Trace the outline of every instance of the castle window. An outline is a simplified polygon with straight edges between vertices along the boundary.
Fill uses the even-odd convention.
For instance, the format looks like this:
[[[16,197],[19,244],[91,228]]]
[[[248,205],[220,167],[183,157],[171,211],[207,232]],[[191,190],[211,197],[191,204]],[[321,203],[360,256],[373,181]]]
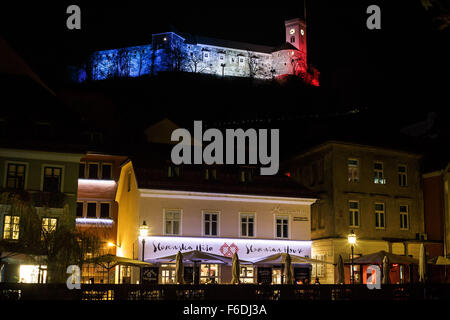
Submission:
[[[295,39],[296,41],[295,37],[296,36],[291,36],[291,43],[295,43]]]

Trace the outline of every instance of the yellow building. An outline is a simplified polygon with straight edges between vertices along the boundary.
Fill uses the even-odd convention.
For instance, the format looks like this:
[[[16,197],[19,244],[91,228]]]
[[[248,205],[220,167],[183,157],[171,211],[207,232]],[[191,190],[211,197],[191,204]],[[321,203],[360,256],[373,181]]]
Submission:
[[[293,179],[317,193],[320,199],[312,206],[311,215],[312,257],[337,264],[340,254],[345,261],[351,258],[351,248],[346,238],[352,231],[356,234],[357,240],[354,250],[355,257],[383,250],[397,254],[418,257],[420,243],[425,240],[423,210],[423,195],[420,168],[421,155],[384,148],[333,141],[329,141],[293,158],[285,164],[284,169]],[[316,273],[322,283],[337,283],[337,269],[332,265],[319,265],[313,272],[313,277]],[[355,282],[361,281],[364,277],[359,269],[355,268]]]

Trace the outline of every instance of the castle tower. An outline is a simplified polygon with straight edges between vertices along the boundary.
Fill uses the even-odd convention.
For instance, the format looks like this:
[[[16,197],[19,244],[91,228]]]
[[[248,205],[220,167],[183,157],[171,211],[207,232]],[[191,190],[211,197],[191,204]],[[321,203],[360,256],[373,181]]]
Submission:
[[[294,19],[288,20],[285,21],[286,35],[286,42],[291,44],[299,50],[303,56],[305,65],[307,65],[307,52],[306,29],[306,22],[298,17]]]

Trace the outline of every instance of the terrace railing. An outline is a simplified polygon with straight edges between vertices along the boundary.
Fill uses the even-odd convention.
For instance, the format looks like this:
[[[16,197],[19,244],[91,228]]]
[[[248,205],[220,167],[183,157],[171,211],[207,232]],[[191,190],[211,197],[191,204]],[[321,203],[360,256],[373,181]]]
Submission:
[[[364,285],[265,285],[243,284],[239,285],[219,284],[193,285],[142,285],[120,284],[82,284],[80,289],[69,290],[65,284],[35,284],[13,283],[0,283],[0,300],[126,300],[227,300],[231,301],[240,300],[244,301],[259,300],[417,300],[440,299],[450,299],[450,284],[428,284],[382,285],[381,289],[369,289]]]

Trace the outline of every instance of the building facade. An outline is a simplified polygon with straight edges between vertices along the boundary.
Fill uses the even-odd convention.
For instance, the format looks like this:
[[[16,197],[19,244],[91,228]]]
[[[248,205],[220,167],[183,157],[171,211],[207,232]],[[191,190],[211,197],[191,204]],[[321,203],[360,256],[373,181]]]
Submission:
[[[283,195],[283,187],[277,188],[279,193],[273,191],[267,192],[267,188],[256,187],[258,177],[249,178],[248,171],[238,171],[232,174],[225,174],[221,168],[206,168],[199,170],[169,166],[161,170],[138,168],[134,168],[131,161],[123,165],[116,199],[119,204],[119,211],[117,240],[123,256],[156,263],[156,267],[151,270],[153,276],[146,280],[161,283],[173,283],[175,279],[175,263],[158,263],[158,258],[169,256],[181,251],[199,250],[230,258],[236,252],[242,260],[251,261],[269,255],[288,251],[299,256],[310,256],[310,206],[316,200],[299,189],[291,189]],[[248,283],[267,282],[280,283],[282,274],[281,265],[266,267],[254,267],[250,265],[241,265],[242,281]],[[228,284],[231,280],[231,265],[202,264],[198,272],[200,284],[210,281]],[[293,269],[298,277],[309,277],[310,269],[308,265]],[[193,266],[187,264],[184,271],[186,282],[192,281]],[[149,229],[148,237],[139,237],[139,227],[145,222]],[[135,273],[132,278],[133,283],[139,282],[139,274]]]
[[[177,32],[170,32],[153,34],[150,43],[140,46],[100,51],[94,53],[84,67],[77,69],[74,75],[76,81],[81,82],[87,79],[99,80],[117,77],[136,77],[144,75],[154,75],[163,71],[178,71],[209,74],[223,76],[244,77],[266,79],[287,75],[301,76],[308,83],[319,86],[319,72],[314,68],[307,65],[306,23],[302,19],[297,18],[285,21],[286,36],[285,42],[281,46],[273,47],[206,37]]]
[[[418,259],[420,242],[427,240],[425,235],[423,193],[420,166],[421,156],[414,154],[382,148],[331,141],[316,147],[294,158],[286,163],[285,170],[294,179],[317,193],[320,200],[312,207],[311,231],[312,237],[312,257],[337,264],[340,254],[345,261],[351,258],[351,247],[347,240],[347,236],[352,231],[357,235],[357,242],[354,253],[355,257],[372,253],[382,250],[396,254],[413,256]],[[324,265],[316,272],[322,283],[337,283],[337,272],[334,267]],[[365,271],[355,267],[355,282],[361,282],[366,280]],[[406,273],[398,267],[396,279],[400,282],[405,281]],[[426,245],[432,248],[433,242]]]
[[[13,203],[17,196],[34,206],[41,225],[36,230],[44,232],[50,232],[64,225],[70,229],[75,228],[75,222],[78,179],[78,167],[82,154],[12,149],[0,149],[0,179],[2,186],[2,194],[0,208],[0,221],[1,239],[5,242],[15,243],[23,237],[21,219],[27,219],[27,212],[18,209]],[[12,263],[6,263],[2,269],[2,281],[11,282],[45,282],[46,276],[46,266],[20,260],[13,255]],[[3,252],[4,258],[8,255]]]
[[[120,166],[128,157],[96,153],[87,153],[80,161],[78,180],[77,209],[76,214],[76,228],[81,231],[90,233],[100,241],[100,247],[98,252],[88,254],[92,255],[117,254],[117,240],[116,242],[117,229],[118,205],[115,198],[120,171]],[[84,264],[82,272],[82,283],[90,282],[99,283],[104,282],[107,277],[104,269],[94,264]]]
[[[442,246],[439,251],[434,254],[436,257],[437,255],[450,256],[450,247],[450,235],[449,226],[450,228],[449,201],[450,201],[448,189],[449,179],[449,166],[443,169],[423,174],[424,188],[425,227],[428,239],[438,241],[442,243]]]

